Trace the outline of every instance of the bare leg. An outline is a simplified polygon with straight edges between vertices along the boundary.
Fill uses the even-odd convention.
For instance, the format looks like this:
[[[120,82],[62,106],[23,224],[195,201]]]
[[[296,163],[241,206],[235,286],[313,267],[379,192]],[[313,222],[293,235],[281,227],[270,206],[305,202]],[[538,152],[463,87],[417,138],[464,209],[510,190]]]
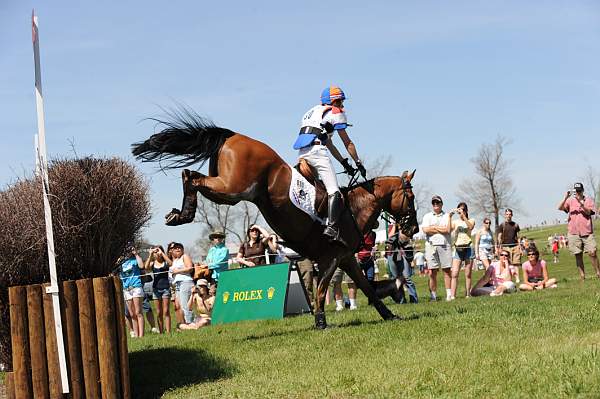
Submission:
[[[142,306],[143,302],[143,297],[134,297],[132,301],[133,306],[132,320],[135,328],[136,324],[137,319],[137,329],[136,333],[138,337],[144,337],[144,318]]]
[[[470,258],[469,260],[465,261],[465,287],[466,291],[465,292],[465,296],[469,298],[472,284],[472,268],[473,262]]]
[[[576,263],[580,276],[581,281],[582,280],[585,280],[585,274],[583,258],[583,253],[578,253],[580,254],[575,255]]]
[[[139,338],[138,331],[138,320],[135,312],[134,299],[131,299],[126,302],[127,309],[130,316],[132,326],[132,330],[137,338],[138,336]]]
[[[429,279],[429,289],[432,296],[433,297],[435,292],[436,296],[437,294],[437,277],[438,269],[432,269],[430,270]]]
[[[157,321],[159,332],[162,333],[164,332],[164,323],[162,302],[162,298],[160,299],[154,300],[154,302],[157,312]]]
[[[444,278],[445,288],[447,289],[451,289],[451,268],[444,268],[446,269],[442,269],[442,270],[444,274]]]
[[[149,322],[151,328],[156,328],[156,321],[152,309],[150,309],[146,314],[146,319],[148,320],[148,324]]]
[[[599,261],[595,250],[593,253],[589,253],[590,258],[593,266],[596,271],[596,274],[599,279],[600,277],[600,266]]]
[[[357,294],[357,292],[356,285],[353,283],[349,283],[348,286],[348,297],[350,301],[350,309],[352,310],[357,308],[356,298]]]
[[[533,291],[534,289],[531,285],[527,284],[520,284],[519,286],[519,290],[524,291]]]
[[[170,305],[170,298],[162,298],[162,307],[163,311],[162,312],[164,319],[164,323],[165,331],[168,333],[172,332],[171,331],[171,326]]]
[[[488,295],[488,292],[480,291],[480,289],[484,287],[491,279],[493,271],[493,269],[489,267],[481,278],[472,289],[471,291],[471,295],[474,296]]]
[[[181,324],[185,324],[185,322],[182,309],[181,308],[179,301],[176,294],[175,298],[174,305],[176,316],[176,320],[178,325]]]
[[[481,260],[483,264],[486,272],[490,265],[490,262],[488,258],[486,256],[485,258],[481,258]]]
[[[457,285],[460,271],[460,267],[462,262],[460,259],[453,259],[450,273],[451,275],[450,287],[451,291],[451,297],[454,298],[456,297]]]
[[[549,288],[556,284],[557,280],[555,278],[551,278],[544,284],[544,288]]]

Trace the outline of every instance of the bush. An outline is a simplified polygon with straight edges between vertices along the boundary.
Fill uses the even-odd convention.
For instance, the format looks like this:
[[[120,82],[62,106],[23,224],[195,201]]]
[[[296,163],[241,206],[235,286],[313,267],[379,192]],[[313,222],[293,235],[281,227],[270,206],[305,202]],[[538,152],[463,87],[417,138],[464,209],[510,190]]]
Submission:
[[[116,261],[124,251],[128,242],[133,242],[150,217],[150,205],[147,183],[142,176],[133,166],[118,158],[97,158],[88,157],[76,159],[58,159],[51,161],[49,169],[50,201],[52,212],[57,271],[59,280],[64,280],[106,276],[114,270]],[[21,179],[0,192],[0,296],[0,361],[11,367],[8,286],[35,284],[49,281],[49,273],[41,178]]]

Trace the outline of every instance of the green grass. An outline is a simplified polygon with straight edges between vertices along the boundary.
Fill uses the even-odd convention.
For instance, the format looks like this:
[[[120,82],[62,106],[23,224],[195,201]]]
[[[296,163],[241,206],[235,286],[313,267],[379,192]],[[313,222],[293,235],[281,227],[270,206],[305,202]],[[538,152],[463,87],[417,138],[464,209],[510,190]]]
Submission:
[[[196,398],[201,397],[287,397],[298,398],[331,397],[337,398],[356,397],[388,398],[407,397],[600,397],[600,281],[591,278],[594,274],[586,256],[588,280],[580,283],[573,257],[562,249],[559,264],[549,263],[550,275],[559,279],[559,289],[494,297],[464,299],[464,284],[460,285],[459,298],[453,302],[422,303],[415,305],[398,305],[386,302],[395,313],[404,317],[404,321],[384,322],[361,296],[358,310],[335,313],[329,305],[327,316],[331,327],[324,331],[313,330],[313,317],[308,315],[273,321],[245,322],[159,336],[153,335],[129,341],[131,379],[134,397]],[[427,278],[414,277],[422,300],[427,297]],[[549,234],[547,229],[526,234],[545,240]],[[474,272],[474,279],[479,278],[482,272]]]

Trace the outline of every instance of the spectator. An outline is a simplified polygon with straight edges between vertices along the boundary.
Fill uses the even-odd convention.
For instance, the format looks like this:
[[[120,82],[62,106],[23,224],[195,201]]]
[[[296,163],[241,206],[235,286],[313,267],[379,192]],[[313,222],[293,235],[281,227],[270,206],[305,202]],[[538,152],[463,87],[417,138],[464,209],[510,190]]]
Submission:
[[[523,276],[523,283],[519,287],[520,290],[525,291],[531,291],[535,289],[556,288],[557,286],[555,278],[549,279],[545,260],[539,260],[539,252],[534,246],[527,251],[528,260],[524,263],[522,268]]]
[[[450,220],[451,224],[452,234],[454,238],[454,246],[451,273],[451,300],[454,300],[456,296],[458,280],[461,265],[464,261],[465,278],[466,288],[465,294],[467,298],[470,295],[472,281],[471,280],[473,252],[471,246],[472,240],[471,233],[475,225],[475,220],[469,218],[468,211],[468,205],[464,202],[460,202],[454,211],[459,217],[459,221],[454,221]]]
[[[209,293],[208,282],[206,279],[200,279],[196,282],[196,286],[192,289],[192,293],[186,306],[191,313],[195,301],[196,305],[197,313],[198,314],[192,323],[179,325],[179,328],[183,330],[197,329],[209,325],[211,321],[211,315],[214,304],[215,296],[211,296]]]
[[[314,265],[313,261],[307,258],[303,258],[297,262],[298,271],[299,271],[309,298],[310,303],[314,310],[314,290],[313,286],[314,278]]]
[[[173,279],[176,289],[176,296],[183,313],[185,323],[190,324],[193,320],[193,314],[186,305],[190,299],[192,289],[194,285],[193,279],[191,274],[194,270],[193,263],[189,255],[185,254],[183,245],[180,243],[173,243],[171,247],[171,253],[172,265],[169,270],[173,274]]]
[[[424,215],[422,223],[422,231],[426,234],[425,255],[428,269],[430,270],[429,285],[431,300],[436,302],[437,298],[437,272],[440,267],[444,274],[444,280],[446,291],[446,300],[451,301],[451,271],[452,257],[450,243],[451,219],[453,212],[447,214],[442,210],[443,202],[440,196],[434,195],[432,198],[432,211]]]
[[[269,258],[269,264],[277,264],[286,262],[286,249],[283,245],[279,243],[279,240],[276,234],[272,234],[268,236]]]
[[[377,220],[371,230],[364,235],[356,254],[356,258],[360,267],[360,268],[371,286],[374,287],[375,275],[374,250],[376,235],[375,231],[379,226]]]
[[[425,255],[419,250],[416,251],[414,255],[414,263],[417,268],[418,268],[419,272],[419,276],[421,276],[422,277],[426,275],[426,266]]]
[[[574,192],[573,196],[571,190],[567,191],[563,199],[559,204],[558,209],[568,213],[568,233],[567,238],[569,250],[575,257],[581,280],[585,280],[585,274],[583,256],[584,251],[589,255],[592,264],[596,271],[596,275],[600,278],[600,267],[596,251],[596,241],[593,233],[592,216],[596,213],[595,204],[593,199],[584,195],[584,188],[582,183],[574,183]]]
[[[414,256],[414,249],[409,237],[402,234],[396,223],[390,228],[388,241],[390,245],[391,250],[387,258],[388,268],[391,279],[397,279],[401,283],[399,288],[401,296],[400,303],[407,303],[404,293],[404,286],[407,289],[410,303],[418,303],[418,296],[415,285],[412,279],[413,272],[412,263]]]
[[[512,220],[513,212],[511,209],[505,209],[505,221],[498,226],[498,245],[510,254],[510,263],[516,267],[521,267],[521,254],[522,254],[519,243],[519,236],[520,228],[518,224]],[[517,283],[519,282],[518,275],[517,276]]]
[[[212,277],[212,283],[210,289],[211,295],[216,295],[216,290],[218,283],[220,273],[228,269],[229,251],[224,243],[226,236],[223,231],[215,231],[208,235],[212,245],[208,252],[205,262],[205,264],[212,272],[211,279]]]
[[[248,231],[247,235],[247,239],[240,247],[235,260],[243,266],[250,267],[266,264],[265,252],[268,246],[268,239],[269,235],[268,232],[258,225],[252,225]]]
[[[141,278],[141,271],[143,268],[143,262],[141,258],[137,253],[136,248],[132,246],[128,249],[128,253],[121,264],[120,277],[122,281],[123,285],[124,298],[126,303],[127,310],[132,320],[132,330],[137,338],[144,336],[144,316],[142,312],[142,308],[144,295],[143,286]]]
[[[487,295],[492,296],[499,296],[506,292],[507,293],[511,293],[516,291],[516,287],[512,280],[514,273],[513,269],[510,266],[510,253],[503,249],[500,253],[500,258],[498,261],[492,262],[480,280],[476,284],[471,291],[471,296],[483,296]]]
[[[164,332],[171,333],[170,302],[171,295],[168,272],[171,261],[165,253],[162,246],[157,246],[151,249],[150,255],[146,261],[144,266],[146,270],[150,270],[153,274],[152,291],[152,296],[157,312],[158,331],[163,334]]]
[[[483,227],[477,232],[475,240],[475,251],[476,259],[481,261],[483,264],[486,271],[489,268],[491,260],[494,258],[494,247],[495,247],[493,235],[491,231],[491,220],[486,217],[483,221]]]
[[[551,247],[553,255],[553,263],[558,263],[559,261],[559,245],[558,240],[554,240],[552,243]]]
[[[142,306],[142,311],[145,316],[146,320],[150,326],[152,334],[153,333],[159,334],[159,331],[156,326],[156,322],[153,311],[151,306],[151,302],[153,297],[153,277],[151,273],[142,273],[141,277],[143,286],[144,296]]]
[[[348,286],[348,291],[349,309],[353,310],[357,309],[356,292],[356,286],[353,280],[343,271],[341,267],[338,267],[334,273],[330,283],[333,285],[333,291],[336,304],[336,311],[342,311],[344,308],[344,299],[342,287],[342,279]],[[358,267],[358,262],[356,256],[349,256],[341,260],[340,265],[342,267],[343,262],[354,262]]]
[[[168,276],[169,280],[171,295],[171,302],[173,302],[174,309],[176,320],[177,325],[185,323],[183,312],[178,299],[176,291],[176,288],[171,270],[169,267]],[[170,242],[167,246],[167,258],[172,259],[173,244],[176,242]]]

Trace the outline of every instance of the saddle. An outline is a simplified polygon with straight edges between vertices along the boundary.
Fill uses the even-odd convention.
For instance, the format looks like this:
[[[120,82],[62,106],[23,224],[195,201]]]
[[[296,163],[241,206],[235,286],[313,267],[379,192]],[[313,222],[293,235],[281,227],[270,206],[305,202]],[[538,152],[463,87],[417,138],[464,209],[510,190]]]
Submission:
[[[307,161],[301,158],[294,168],[311,184],[315,187],[316,191],[315,202],[314,206],[318,216],[323,219],[327,217],[328,208],[327,199],[327,192],[325,187],[321,180],[318,177],[318,173],[315,168],[310,165]]]

